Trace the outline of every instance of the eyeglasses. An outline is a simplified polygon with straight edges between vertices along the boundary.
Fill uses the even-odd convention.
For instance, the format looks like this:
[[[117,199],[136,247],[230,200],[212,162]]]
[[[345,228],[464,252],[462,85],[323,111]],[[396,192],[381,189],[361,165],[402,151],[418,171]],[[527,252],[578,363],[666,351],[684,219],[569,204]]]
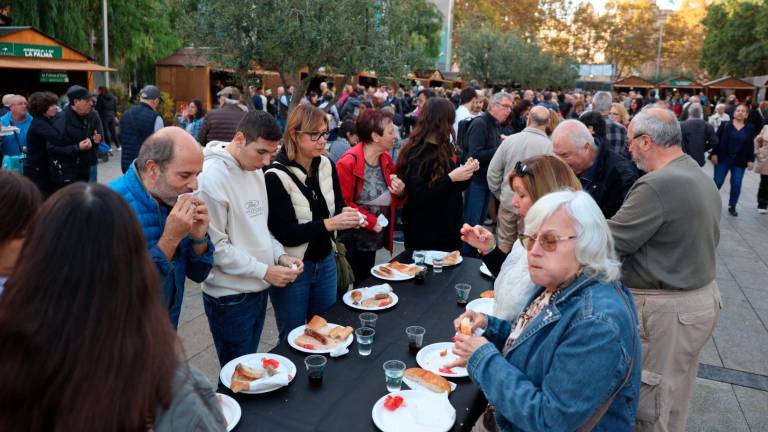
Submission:
[[[556,251],[558,242],[576,239],[579,235],[565,236],[558,236],[552,232],[545,232],[540,236],[537,234],[530,235],[520,234],[518,237],[525,248],[530,252],[533,248],[534,244],[538,239],[538,242],[545,251],[550,252]]]
[[[302,133],[304,133],[308,135],[311,141],[317,141],[323,138],[327,139],[330,135],[330,131],[305,131],[297,130],[297,132]]]
[[[500,102],[499,106],[507,110],[512,110],[513,108],[513,106],[512,105],[502,104]]]
[[[527,164],[522,163],[522,161],[518,161],[515,166],[514,168],[514,172],[517,177],[522,177],[526,175],[533,177],[533,173]]]

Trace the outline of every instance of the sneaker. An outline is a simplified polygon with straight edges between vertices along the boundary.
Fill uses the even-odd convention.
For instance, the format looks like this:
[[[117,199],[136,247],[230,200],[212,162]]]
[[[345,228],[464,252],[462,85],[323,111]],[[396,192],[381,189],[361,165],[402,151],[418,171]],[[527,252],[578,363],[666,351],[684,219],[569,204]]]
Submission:
[[[758,208],[758,213],[760,214],[764,214],[768,213],[768,210],[764,208]]]
[[[729,207],[728,211],[730,215],[735,217],[739,215],[738,214],[735,208],[736,207]]]

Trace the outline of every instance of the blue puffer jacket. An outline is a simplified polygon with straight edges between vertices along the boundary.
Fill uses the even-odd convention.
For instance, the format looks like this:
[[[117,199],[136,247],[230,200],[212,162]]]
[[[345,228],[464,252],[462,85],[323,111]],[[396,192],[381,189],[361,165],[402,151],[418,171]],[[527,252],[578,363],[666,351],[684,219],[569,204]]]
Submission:
[[[162,290],[164,302],[168,309],[172,325],[177,328],[184,292],[185,276],[198,283],[203,282],[208,276],[213,264],[214,245],[209,240],[207,253],[198,256],[193,249],[192,241],[187,237],[180,242],[173,259],[169,261],[162,250],[156,245],[162,234],[169,211],[166,206],[159,205],[157,201],[147,192],[140,179],[134,163],[130,165],[129,170],[121,177],[110,183],[109,187],[117,192],[129,203],[142,227],[151,258],[156,265],[162,279]]]
[[[631,294],[623,285],[619,284],[627,303],[622,300],[617,290],[611,285],[582,275],[559,294],[553,303],[544,309],[525,329],[505,357],[500,352],[512,330],[511,322],[488,316],[488,325],[484,335],[490,342],[478,348],[468,360],[469,377],[480,386],[490,404],[496,406],[496,421],[501,431],[574,431],[584,424],[622,383],[625,378],[634,344],[635,355],[629,380],[612,402],[608,410],[593,430],[616,432],[633,431],[638,404],[642,364],[639,330],[633,331],[633,323],[638,323]]]

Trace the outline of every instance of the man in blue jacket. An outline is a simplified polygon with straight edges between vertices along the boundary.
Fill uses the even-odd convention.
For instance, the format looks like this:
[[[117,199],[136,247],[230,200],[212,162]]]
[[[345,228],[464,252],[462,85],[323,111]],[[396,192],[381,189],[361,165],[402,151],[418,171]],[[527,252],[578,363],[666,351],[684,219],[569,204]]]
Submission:
[[[179,127],[166,127],[151,135],[143,144],[136,160],[132,162],[127,172],[108,186],[124,197],[132,207],[143,230],[149,252],[163,280],[163,298],[168,309],[172,325],[177,328],[184,292],[185,277],[201,284],[207,277],[212,267],[214,247],[207,234],[209,221],[208,211],[205,202],[193,194],[198,186],[197,178],[203,167],[203,155],[199,145],[193,137]]]

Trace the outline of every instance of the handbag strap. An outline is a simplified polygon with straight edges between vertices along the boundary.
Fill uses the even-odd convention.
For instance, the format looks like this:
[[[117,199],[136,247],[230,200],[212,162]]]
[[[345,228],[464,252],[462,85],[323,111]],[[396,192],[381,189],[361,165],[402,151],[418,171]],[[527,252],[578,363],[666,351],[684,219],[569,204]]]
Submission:
[[[612,285],[622,299],[629,313],[632,324],[632,350],[626,374],[622,382],[609,397],[585,423],[575,431],[579,432],[589,432],[596,426],[605,414],[619,392],[623,389],[630,379],[633,368],[636,355],[636,325],[631,306],[615,281]]]

